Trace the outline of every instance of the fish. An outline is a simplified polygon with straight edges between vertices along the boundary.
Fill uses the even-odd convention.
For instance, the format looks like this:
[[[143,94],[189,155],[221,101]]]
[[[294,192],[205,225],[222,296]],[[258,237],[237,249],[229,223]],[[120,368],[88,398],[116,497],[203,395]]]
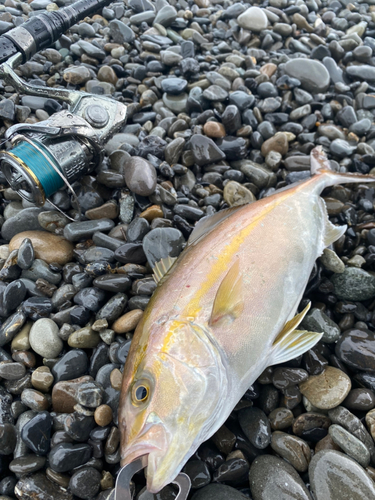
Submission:
[[[279,190],[273,194],[253,203],[220,211],[199,221],[178,259],[167,258],[155,265],[155,277],[158,285],[135,331],[124,368],[119,407],[119,427],[121,435],[121,465],[125,466],[143,455],[148,455],[147,490],[155,494],[175,478],[195,451],[221,427],[245,392],[267,367],[294,359],[313,347],[322,338],[322,332],[309,332],[298,328],[310,306],[296,314],[315,262],[325,248],[340,238],[346,231],[346,226],[335,226],[329,221],[325,201],[319,196],[326,187],[344,183],[374,182],[375,178],[359,174],[334,172],[320,147],[311,152],[311,178]]]

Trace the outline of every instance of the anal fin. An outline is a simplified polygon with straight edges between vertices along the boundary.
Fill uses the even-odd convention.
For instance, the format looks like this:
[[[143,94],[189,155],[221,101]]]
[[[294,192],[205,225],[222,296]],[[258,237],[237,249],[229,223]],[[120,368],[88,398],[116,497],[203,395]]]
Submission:
[[[288,321],[283,328],[274,341],[268,364],[270,366],[288,361],[297,357],[313,347],[322,337],[323,333],[310,332],[309,331],[295,330],[302,321],[310,308],[311,304],[310,302],[302,312],[298,314]]]
[[[295,358],[303,354],[314,346],[323,337],[323,333],[294,330],[274,343],[269,360],[268,366],[283,363]]]

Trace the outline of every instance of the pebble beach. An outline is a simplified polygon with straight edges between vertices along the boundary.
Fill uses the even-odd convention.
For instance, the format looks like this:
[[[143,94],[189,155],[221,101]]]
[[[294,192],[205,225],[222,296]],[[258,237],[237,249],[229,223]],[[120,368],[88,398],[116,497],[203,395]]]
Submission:
[[[164,256],[179,257],[197,221],[221,210],[253,202],[310,176],[310,150],[320,145],[336,171],[375,175],[375,0],[266,0],[261,3],[226,0],[127,0],[113,3],[73,27],[53,45],[16,69],[16,73],[31,84],[76,90],[109,96],[127,105],[127,123],[106,143],[104,160],[96,170],[73,184],[82,210],[81,219],[66,189],[50,197],[63,214],[47,202],[41,209],[22,199],[0,176],[0,500],[108,500],[120,468],[118,408],[123,369],[134,331],[155,289],[151,267]],[[191,457],[183,470],[192,480],[191,500],[375,500],[375,184],[334,186],[323,193],[331,223],[348,226],[345,234],[317,260],[298,311],[311,302],[311,309],[301,324],[306,330],[324,333],[317,346],[293,361],[267,369],[246,392],[223,427]],[[43,121],[66,105],[51,98],[20,95],[7,83],[0,80],[0,142],[10,125]],[[0,0],[0,36],[38,13],[56,11],[69,2]],[[146,492],[143,472],[135,476],[131,485],[135,500],[173,500],[177,490],[169,485],[156,495]]]

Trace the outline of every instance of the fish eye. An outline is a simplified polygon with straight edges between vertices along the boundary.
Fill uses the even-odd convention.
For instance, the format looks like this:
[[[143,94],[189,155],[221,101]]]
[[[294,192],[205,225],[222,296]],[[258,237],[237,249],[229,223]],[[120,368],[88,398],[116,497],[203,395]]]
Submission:
[[[144,381],[140,381],[133,386],[132,395],[133,402],[136,404],[142,403],[146,401],[148,399],[149,395],[149,388],[148,384]]]

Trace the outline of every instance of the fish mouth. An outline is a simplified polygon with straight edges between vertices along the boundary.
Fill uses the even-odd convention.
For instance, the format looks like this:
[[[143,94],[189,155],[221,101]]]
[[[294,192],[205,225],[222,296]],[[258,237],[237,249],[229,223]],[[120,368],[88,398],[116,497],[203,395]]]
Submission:
[[[150,444],[145,445],[144,443],[140,443],[131,447],[128,452],[126,452],[122,458],[120,463],[121,467],[123,467],[133,462],[140,457],[145,455],[149,455],[154,452],[159,452],[163,451],[158,447]]]

